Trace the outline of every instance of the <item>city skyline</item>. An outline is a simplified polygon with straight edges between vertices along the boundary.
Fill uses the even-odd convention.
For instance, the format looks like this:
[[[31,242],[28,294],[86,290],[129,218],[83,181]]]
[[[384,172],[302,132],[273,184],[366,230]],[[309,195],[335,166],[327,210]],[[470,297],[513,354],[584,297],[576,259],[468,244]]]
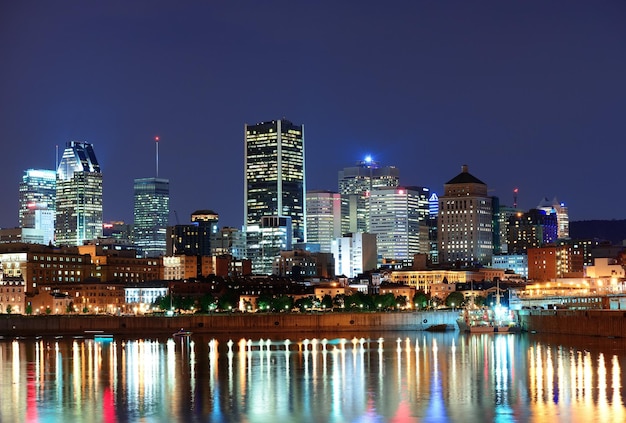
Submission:
[[[441,196],[444,184],[465,163],[504,205],[512,205],[515,187],[520,209],[535,208],[545,196],[566,202],[572,220],[623,219],[626,199],[615,195],[610,182],[618,178],[625,149],[621,111],[626,109],[626,58],[624,54],[626,5],[617,1],[593,5],[576,1],[543,4],[491,3],[487,4],[402,2],[382,7],[377,3],[300,5],[275,2],[239,5],[191,2],[184,6],[161,2],[138,2],[131,5],[115,2],[87,6],[77,2],[62,1],[33,7],[13,3],[0,5],[1,38],[0,53],[7,65],[0,70],[0,127],[4,129],[5,152],[10,159],[0,170],[0,194],[7,204],[0,212],[0,227],[18,226],[18,185],[25,169],[55,169],[55,147],[77,139],[95,145],[103,174],[103,220],[133,222],[133,179],[154,175],[153,137],[161,136],[160,176],[171,180],[170,224],[175,224],[174,210],[184,224],[195,209],[215,209],[223,226],[242,227],[243,145],[241,126],[284,117],[307,127],[306,165],[308,190],[337,190],[337,172],[363,159],[369,153],[384,166],[397,166],[401,185],[425,186]],[[267,27],[267,19],[279,19],[282,27]]]

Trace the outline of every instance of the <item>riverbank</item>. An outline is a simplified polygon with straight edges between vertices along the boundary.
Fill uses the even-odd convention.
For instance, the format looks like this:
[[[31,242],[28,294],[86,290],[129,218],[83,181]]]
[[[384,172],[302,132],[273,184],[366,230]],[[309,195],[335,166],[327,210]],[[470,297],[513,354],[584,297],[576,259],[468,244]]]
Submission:
[[[610,337],[626,337],[626,310],[560,310],[519,310],[518,315],[522,330],[535,333],[567,335],[576,335]]]
[[[171,334],[182,328],[196,333],[217,334],[260,332],[265,333],[298,332],[313,333],[322,331],[345,332],[388,331],[418,331],[445,324],[451,329],[455,329],[458,311],[426,311],[422,312],[340,313],[331,312],[298,314],[294,313],[239,313],[206,315],[154,316],[118,316],[82,315],[52,315],[40,316],[0,315],[0,337],[34,336],[79,335],[96,332],[117,335],[152,335]]]

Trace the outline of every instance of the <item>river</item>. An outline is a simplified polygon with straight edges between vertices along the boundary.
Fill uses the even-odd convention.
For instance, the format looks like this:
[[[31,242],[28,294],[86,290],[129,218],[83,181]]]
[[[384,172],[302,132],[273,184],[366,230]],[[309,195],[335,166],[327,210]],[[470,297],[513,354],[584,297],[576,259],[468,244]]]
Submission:
[[[57,338],[0,339],[0,422],[255,422],[540,422],[553,421],[576,422],[626,422],[625,393],[626,340],[589,337],[565,337],[530,334],[479,334],[411,332],[386,332],[350,335],[319,334],[308,339],[291,333],[269,339],[253,334],[232,339],[193,335],[186,337],[90,339],[69,337]]]

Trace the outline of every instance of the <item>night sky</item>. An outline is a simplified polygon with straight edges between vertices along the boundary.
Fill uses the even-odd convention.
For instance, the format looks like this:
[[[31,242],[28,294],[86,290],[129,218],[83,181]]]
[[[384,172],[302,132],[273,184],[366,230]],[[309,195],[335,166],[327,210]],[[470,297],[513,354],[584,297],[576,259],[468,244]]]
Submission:
[[[191,211],[208,208],[220,213],[220,225],[240,227],[243,221],[243,124],[283,118],[305,125],[307,188],[337,190],[337,171],[371,154],[380,164],[398,166],[402,185],[422,185],[441,194],[444,183],[458,174],[463,163],[505,204],[513,205],[513,188],[519,187],[518,204],[523,209],[535,207],[543,197],[557,197],[569,207],[570,220],[626,219],[626,197],[622,188],[626,148],[626,1],[611,1],[304,1],[54,1],[5,1],[0,4],[0,129],[2,144],[0,227],[16,227],[18,218],[18,184],[26,168],[54,168],[56,144],[61,152],[69,139],[93,143],[104,174],[104,219],[132,222],[133,178],[155,176],[155,135],[160,137],[159,177],[170,178],[171,224],[176,210],[181,224],[188,222]]]

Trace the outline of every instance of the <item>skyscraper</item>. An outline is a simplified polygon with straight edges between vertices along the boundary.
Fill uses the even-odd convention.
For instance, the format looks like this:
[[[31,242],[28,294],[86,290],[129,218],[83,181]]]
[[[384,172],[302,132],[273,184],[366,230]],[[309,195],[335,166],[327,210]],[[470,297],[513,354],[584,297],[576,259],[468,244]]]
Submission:
[[[546,211],[548,213],[556,213],[557,218],[558,230],[558,239],[564,239],[569,238],[569,220],[568,209],[563,202],[559,202],[556,196],[551,202],[546,198],[543,199],[536,208],[542,210]]]
[[[263,217],[290,218],[292,229],[292,238],[294,242],[304,242],[306,231],[305,162],[304,131],[303,126],[296,125],[286,120],[275,120],[254,125],[245,125],[245,143],[244,230],[248,238],[247,243],[249,249],[258,249],[261,244],[260,232],[248,230],[249,226],[259,228]],[[253,261],[254,269],[254,257],[260,257],[253,251],[249,251],[248,255]]]
[[[377,247],[379,259],[406,260],[412,260],[416,253],[428,254],[430,249],[429,244],[429,205],[430,189],[422,187],[379,187],[372,190],[370,196],[370,233],[377,235]]]
[[[294,241],[301,242],[305,241],[305,164],[304,131],[303,126],[296,125],[286,120],[276,120],[269,122],[264,122],[254,125],[245,125],[245,213],[246,225],[260,224],[262,216],[270,215],[291,217]]]
[[[42,243],[47,244],[54,241],[55,224],[56,180],[56,174],[54,170],[28,169],[25,172],[19,185],[19,224],[20,228],[32,228],[41,234]]]
[[[315,243],[320,245],[320,251],[330,253],[332,240],[341,236],[341,197],[339,193],[321,190],[314,190],[306,192],[307,222],[307,244]]]
[[[91,143],[72,141],[67,144],[57,170],[56,203],[56,215],[55,232],[57,245],[82,245],[83,240],[91,240],[102,236],[103,229],[102,212],[102,173]]]
[[[169,179],[156,178],[140,178],[134,180],[134,210],[133,214],[134,218],[134,242],[139,248],[143,257],[157,257],[166,254],[166,235],[169,218]]]
[[[488,196],[488,190],[486,184],[468,172],[468,167],[463,164],[461,173],[449,181],[444,186],[444,195],[439,198],[438,242],[440,263],[457,263],[461,265],[490,264],[492,253],[492,198]]]
[[[342,206],[341,216],[342,222],[341,229],[342,233],[363,232],[369,232],[369,205],[369,195],[372,189],[379,187],[397,187],[399,184],[399,170],[392,166],[381,167],[378,162],[374,161],[368,156],[365,160],[358,162],[356,166],[345,168],[338,173],[338,185],[342,200]]]

